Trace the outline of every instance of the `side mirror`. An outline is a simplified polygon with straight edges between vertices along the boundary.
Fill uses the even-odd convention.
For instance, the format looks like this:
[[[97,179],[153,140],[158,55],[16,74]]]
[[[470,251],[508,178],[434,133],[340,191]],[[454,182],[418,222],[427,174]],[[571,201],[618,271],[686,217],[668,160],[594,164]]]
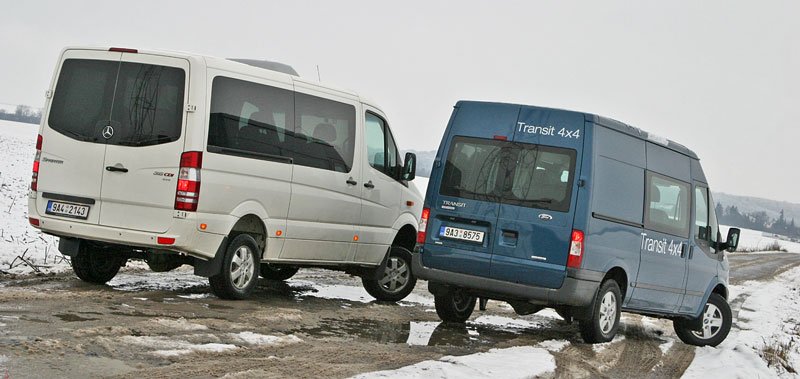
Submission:
[[[402,170],[401,179],[405,181],[410,181],[414,180],[416,171],[416,155],[409,152],[405,154],[404,165]]]
[[[729,252],[733,252],[737,249],[741,231],[739,228],[730,228],[728,231],[727,239],[725,243],[725,249]]]

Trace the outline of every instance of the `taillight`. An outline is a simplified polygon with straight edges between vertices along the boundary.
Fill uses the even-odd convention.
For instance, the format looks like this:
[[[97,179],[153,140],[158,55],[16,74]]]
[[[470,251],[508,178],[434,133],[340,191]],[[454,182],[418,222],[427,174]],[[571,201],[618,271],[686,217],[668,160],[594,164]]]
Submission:
[[[428,222],[430,214],[430,209],[425,207],[422,211],[421,218],[419,222],[418,232],[417,239],[417,243],[421,244],[425,242]]]
[[[176,191],[175,208],[177,210],[191,211],[193,212],[197,210],[200,190],[202,161],[202,152],[184,152],[181,156],[178,182]]]
[[[131,53],[138,53],[138,49],[124,48],[112,47],[108,50],[111,52]]]
[[[569,252],[567,264],[567,267],[575,268],[579,268],[581,264],[583,256],[584,248],[584,232],[577,230],[573,230],[572,232]]]
[[[29,222],[32,226],[37,227],[41,226],[40,225],[40,221],[38,219],[34,218],[29,218]]]
[[[31,184],[30,189],[34,192],[38,190],[38,178],[40,163],[42,146],[43,142],[43,137],[40,135],[38,135],[37,139],[35,159],[33,163]]]

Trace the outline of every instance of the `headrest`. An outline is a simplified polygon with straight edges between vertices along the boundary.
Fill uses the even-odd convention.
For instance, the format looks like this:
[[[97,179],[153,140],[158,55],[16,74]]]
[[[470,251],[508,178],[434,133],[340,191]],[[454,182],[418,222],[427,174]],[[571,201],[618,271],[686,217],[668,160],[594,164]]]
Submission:
[[[333,143],[337,137],[337,133],[335,127],[330,124],[321,123],[323,124],[318,124],[315,128],[313,132],[313,138],[329,143]]]
[[[660,190],[655,186],[651,186],[650,193],[650,202],[660,202]]]

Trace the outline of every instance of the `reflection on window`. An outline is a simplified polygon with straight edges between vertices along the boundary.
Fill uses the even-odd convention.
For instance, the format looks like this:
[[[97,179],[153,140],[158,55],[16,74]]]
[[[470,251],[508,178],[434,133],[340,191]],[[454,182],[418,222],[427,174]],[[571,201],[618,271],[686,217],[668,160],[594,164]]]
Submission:
[[[679,236],[687,237],[689,233],[689,188],[688,184],[649,172],[647,173],[648,191],[646,225],[649,229]]]
[[[277,156],[290,158],[295,164],[341,172],[351,171],[354,151],[355,119],[355,106],[260,84],[224,77],[216,77],[213,82],[208,145],[228,149],[235,152],[260,156]]]
[[[397,179],[398,177],[399,153],[391,134],[384,120],[377,116],[371,113],[366,113],[365,119],[367,150],[367,160],[372,167],[392,178]]]

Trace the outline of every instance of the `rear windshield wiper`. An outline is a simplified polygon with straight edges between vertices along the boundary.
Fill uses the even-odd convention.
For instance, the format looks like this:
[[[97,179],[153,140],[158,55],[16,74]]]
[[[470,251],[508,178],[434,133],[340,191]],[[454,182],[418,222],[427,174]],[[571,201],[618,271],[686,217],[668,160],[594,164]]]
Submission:
[[[96,142],[98,141],[97,137],[90,137],[74,131],[66,129],[53,129],[60,133],[64,134],[79,140],[82,141],[92,142]]]
[[[160,143],[164,143],[171,142],[171,137],[161,136],[155,138],[139,140],[125,140],[116,142],[118,145],[131,146],[141,146]]]

